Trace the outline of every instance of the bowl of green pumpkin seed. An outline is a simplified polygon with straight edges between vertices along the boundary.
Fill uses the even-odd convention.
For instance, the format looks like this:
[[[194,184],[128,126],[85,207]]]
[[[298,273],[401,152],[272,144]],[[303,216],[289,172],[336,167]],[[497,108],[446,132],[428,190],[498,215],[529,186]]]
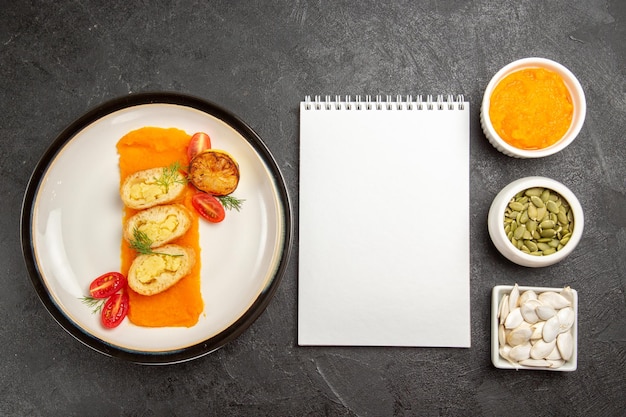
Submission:
[[[493,243],[502,255],[518,265],[529,267],[545,267],[559,262],[572,253],[582,237],[584,225],[584,215],[580,203],[572,191],[560,182],[546,177],[533,176],[519,179],[507,185],[494,198],[488,214],[488,230]]]

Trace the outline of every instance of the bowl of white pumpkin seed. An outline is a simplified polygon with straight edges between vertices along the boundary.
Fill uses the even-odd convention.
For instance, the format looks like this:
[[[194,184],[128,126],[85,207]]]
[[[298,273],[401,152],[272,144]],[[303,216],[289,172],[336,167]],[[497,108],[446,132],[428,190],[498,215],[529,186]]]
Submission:
[[[491,320],[491,358],[494,366],[501,369],[563,371],[573,371],[577,370],[578,340],[578,292],[568,286],[560,288],[521,286],[515,285],[497,285],[492,289]]]
[[[495,197],[490,208],[488,218],[488,230],[493,243],[502,255],[518,265],[529,267],[543,267],[555,264],[570,255],[581,239],[584,226],[584,216],[582,208],[574,193],[561,183],[547,177],[533,176],[519,179],[507,185]]]

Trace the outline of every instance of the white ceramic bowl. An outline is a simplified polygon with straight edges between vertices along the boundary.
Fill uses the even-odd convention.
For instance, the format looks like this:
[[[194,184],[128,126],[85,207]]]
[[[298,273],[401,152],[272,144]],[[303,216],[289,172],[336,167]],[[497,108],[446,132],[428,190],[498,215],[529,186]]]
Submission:
[[[562,183],[546,177],[533,176],[519,179],[504,187],[495,197],[490,208],[488,216],[488,230],[493,243],[503,256],[516,264],[528,267],[545,267],[561,261],[573,251],[581,239],[584,227],[584,217],[583,210],[576,196]],[[512,198],[519,192],[534,187],[540,187],[547,188],[556,192],[569,203],[574,219],[574,227],[569,242],[560,250],[550,255],[540,256],[531,255],[523,252],[512,244],[505,233],[504,224],[505,210]]]
[[[482,128],[489,142],[502,153],[517,158],[535,158],[544,157],[559,152],[570,144],[577,136],[583,125],[586,113],[586,102],[584,92],[579,82],[572,72],[559,63],[543,58],[525,58],[510,63],[497,72],[488,84],[484,93],[481,107],[480,118]],[[574,107],[573,119],[569,129],[561,140],[550,146],[542,149],[534,150],[519,149],[505,142],[496,132],[489,118],[490,98],[495,87],[503,78],[512,73],[527,68],[543,68],[555,72],[561,76],[571,95]]]
[[[556,368],[548,368],[514,365],[510,362],[502,357],[499,352],[498,327],[499,327],[498,310],[500,302],[503,296],[510,293],[514,286],[508,285],[497,285],[492,290],[491,319],[491,359],[494,366],[501,369],[517,369],[536,370],[559,371],[571,372],[577,370],[577,354],[578,348],[577,344],[578,334],[577,328],[578,322],[578,294],[576,290],[572,289],[573,301],[572,307],[575,313],[575,319],[571,328],[573,343],[573,350],[571,358],[560,367]],[[563,288],[540,287],[518,286],[520,293],[529,290],[534,290],[537,294],[547,291],[561,292]]]

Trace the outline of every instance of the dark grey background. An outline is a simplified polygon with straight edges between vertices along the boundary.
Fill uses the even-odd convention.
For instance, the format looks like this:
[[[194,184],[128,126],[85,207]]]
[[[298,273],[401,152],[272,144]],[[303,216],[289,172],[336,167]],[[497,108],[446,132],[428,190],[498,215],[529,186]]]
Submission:
[[[60,416],[119,415],[137,416],[242,415],[256,416],[523,415],[621,415],[626,404],[626,306],[624,293],[626,264],[626,151],[624,145],[626,97],[626,3],[621,0],[531,1],[236,1],[70,1],[38,2],[1,0],[0,5],[1,222],[0,331],[0,414]],[[101,355],[78,343],[54,322],[35,295],[22,258],[19,242],[20,207],[28,178],[45,149],[66,126],[88,110],[112,98],[137,92],[165,90],[193,94],[215,102],[244,118],[264,139],[284,173],[297,215],[298,201],[298,102],[307,94],[464,94],[471,103],[471,256],[472,344],[471,349],[298,347],[296,343],[297,289],[297,238],[288,271],[268,309],[241,337],[211,355],[181,365],[158,367],[137,366]],[[500,154],[486,141],[478,122],[479,105],[486,83],[499,68],[514,60],[531,56],[550,58],[564,64],[578,76],[587,96],[588,114],[579,138],[561,153],[541,160],[516,160]],[[490,291],[495,284],[559,286],[568,284],[579,291],[579,364],[575,373],[508,371],[494,369],[489,358]],[[528,269],[511,264],[496,252],[488,237],[485,217],[494,194],[511,181],[526,175],[545,175],[563,182],[577,194],[586,213],[585,235],[575,252],[561,264],[541,269]],[[378,211],[396,202],[380,195]],[[325,215],[332,216],[333,204],[342,204],[340,192]]]

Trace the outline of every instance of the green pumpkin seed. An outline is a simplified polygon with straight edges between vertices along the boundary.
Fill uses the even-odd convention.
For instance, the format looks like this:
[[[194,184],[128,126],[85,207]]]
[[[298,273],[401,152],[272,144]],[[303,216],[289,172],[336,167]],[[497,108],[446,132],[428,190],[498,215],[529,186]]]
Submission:
[[[534,196],[530,196],[530,199],[533,205],[534,204],[538,209],[544,207],[545,207],[545,205],[543,201],[540,197],[536,196],[532,195]]]
[[[555,225],[556,225],[554,221],[550,220],[545,220],[541,222],[539,226],[543,229],[554,229]]]
[[[546,206],[549,212],[550,211],[552,213],[559,213],[559,207],[556,202],[552,201],[553,200],[549,200],[546,202]]]
[[[544,243],[540,242],[537,245],[538,249],[542,251],[544,251],[550,249],[551,247],[548,243]]]
[[[523,211],[522,213],[521,211],[519,218],[518,217],[517,221],[523,224],[526,224],[529,220],[528,211]]]
[[[505,216],[512,219],[516,219],[519,214],[519,212],[517,211],[511,211]]]
[[[530,252],[534,252],[538,250],[538,247],[536,243],[531,240],[527,240],[525,241],[525,245],[529,250]]]
[[[546,203],[550,198],[550,190],[546,189],[545,188],[540,197],[543,202]]]
[[[526,190],[523,194],[530,197],[535,196],[539,196],[542,194],[543,190],[543,188],[537,187],[533,188],[531,188]]]
[[[524,204],[521,203],[516,201],[512,201],[514,202],[509,203],[509,208],[510,206],[511,210],[521,212],[523,209],[524,211]]]
[[[541,221],[545,219],[547,213],[547,209],[544,207],[538,207],[537,210],[537,216],[535,220]]]

